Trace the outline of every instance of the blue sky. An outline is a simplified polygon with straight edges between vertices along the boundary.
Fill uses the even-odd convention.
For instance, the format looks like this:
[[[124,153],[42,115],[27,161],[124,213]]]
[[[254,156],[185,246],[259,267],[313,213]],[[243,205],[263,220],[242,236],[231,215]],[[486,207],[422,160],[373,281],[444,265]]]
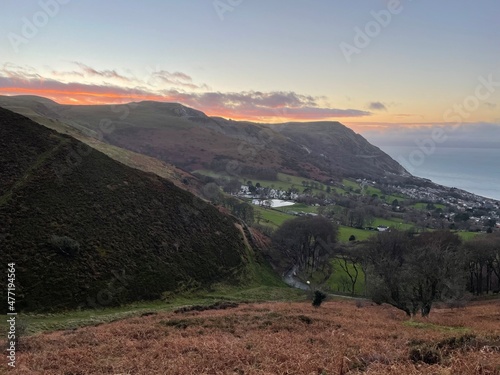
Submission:
[[[458,0],[400,0],[346,1],[316,0],[234,0],[146,1],[3,0],[0,16],[0,94],[34,94],[47,96],[59,102],[79,104],[120,102],[145,99],[179,101],[214,115],[258,121],[308,120],[338,120],[362,132],[384,132],[408,126],[428,127],[448,122],[443,115],[473,94],[483,78],[500,83],[500,2],[492,0],[477,2]],[[460,115],[462,123],[500,124],[500,86],[469,105],[471,110]],[[366,45],[359,49],[355,42],[357,30],[373,33]],[[346,57],[341,44],[357,48],[358,52]],[[33,35],[22,32],[27,21],[36,25]],[[391,15],[384,26],[374,14]],[[49,14],[41,4],[52,4],[53,15]]]

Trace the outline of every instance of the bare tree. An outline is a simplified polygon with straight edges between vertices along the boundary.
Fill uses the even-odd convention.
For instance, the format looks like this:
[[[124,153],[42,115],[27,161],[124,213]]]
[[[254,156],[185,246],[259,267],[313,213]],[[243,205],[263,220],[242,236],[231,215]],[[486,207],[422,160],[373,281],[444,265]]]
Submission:
[[[427,316],[431,309],[433,302],[440,299],[458,298],[465,291],[466,258],[460,246],[461,242],[458,236],[448,231],[425,232],[416,236],[408,232],[393,231],[380,233],[366,243],[366,254],[367,272],[370,276],[369,292],[376,303],[388,303],[404,311],[408,315],[413,317],[419,310],[423,316]]]
[[[330,260],[333,254],[333,249],[337,236],[338,228],[330,221],[320,216],[316,217],[301,217],[289,220],[283,223],[281,227],[276,231],[273,237],[273,246],[277,251],[280,258],[284,262],[286,267],[296,266],[300,272],[304,272],[311,277],[314,272],[320,272],[329,276],[331,272]]]
[[[500,233],[493,233],[479,236],[463,244],[468,257],[469,267],[469,280],[468,284],[470,292],[478,295],[483,293],[487,293],[500,290]]]
[[[349,292],[353,295],[355,294],[355,290],[360,274],[364,272],[362,264],[363,258],[363,249],[357,244],[350,244],[342,247],[338,249],[339,254],[335,260],[348,277],[350,281]]]

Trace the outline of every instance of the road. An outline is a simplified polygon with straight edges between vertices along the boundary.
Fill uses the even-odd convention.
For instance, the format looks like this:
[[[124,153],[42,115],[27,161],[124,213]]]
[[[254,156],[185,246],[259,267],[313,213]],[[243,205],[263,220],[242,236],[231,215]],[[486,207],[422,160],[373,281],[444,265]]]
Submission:
[[[295,275],[297,271],[298,267],[294,265],[283,277],[283,281],[288,285],[292,287],[306,291],[312,290],[311,285],[304,283],[296,278]],[[367,300],[367,298],[350,296],[343,295],[341,294],[327,293],[328,296],[340,297],[343,298],[357,300]]]

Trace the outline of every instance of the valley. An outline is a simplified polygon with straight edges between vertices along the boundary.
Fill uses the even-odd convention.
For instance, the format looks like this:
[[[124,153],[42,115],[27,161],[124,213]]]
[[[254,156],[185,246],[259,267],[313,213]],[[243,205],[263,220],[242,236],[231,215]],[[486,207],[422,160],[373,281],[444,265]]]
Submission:
[[[372,373],[387,373],[389,367],[400,373],[417,367],[421,373],[432,373],[436,367],[462,372],[465,358],[473,368],[495,369],[498,332],[488,326],[496,317],[497,262],[493,247],[485,256],[493,262],[488,275],[482,258],[470,258],[476,268],[469,273],[475,280],[467,284],[467,294],[436,301],[430,320],[405,321],[400,310],[408,312],[405,301],[383,299],[374,305],[372,271],[364,252],[377,241],[406,233],[416,241],[427,232],[438,241],[443,229],[453,236],[467,252],[496,243],[500,210],[499,202],[412,176],[382,157],[357,157],[344,150],[311,157],[312,149],[323,150],[326,146],[299,133],[301,124],[281,125],[279,132],[265,139],[263,125],[229,123],[177,105],[142,103],[128,107],[140,110],[125,121],[108,120],[110,107],[73,108],[30,97],[12,98],[0,97],[0,103],[39,122],[0,108],[4,169],[0,194],[0,217],[5,224],[1,231],[2,248],[19,267],[19,329],[22,367],[16,373],[60,373],[85,364],[91,373],[114,371],[134,366],[118,356],[111,367],[81,359],[77,352],[67,353],[63,347],[44,345],[44,340],[67,335],[106,337],[114,325],[122,325],[126,332],[132,332],[128,325],[167,326],[166,339],[157,336],[155,342],[171,347],[181,331],[195,354],[206,329],[210,338],[233,343],[239,354],[234,372],[277,371],[273,362],[256,361],[252,349],[239,347],[243,341],[259,342],[258,353],[277,339],[302,342],[304,323],[317,330],[307,349],[316,353],[314,359],[296,362],[286,353],[277,353],[291,368],[309,371],[315,367],[321,373],[360,373],[369,368]],[[321,246],[327,258],[310,258],[324,265],[302,268],[277,250],[277,233],[296,219],[308,220],[316,218],[334,225],[333,241]],[[367,332],[381,324],[405,332],[401,337],[374,335],[380,344],[392,348],[394,355],[382,357],[371,352]],[[171,373],[188,374],[207,367],[207,360],[227,368],[217,355],[205,354],[180,367],[169,367]],[[362,142],[338,124],[312,124],[345,139],[335,144],[342,149],[343,142]],[[177,318],[179,309],[200,311],[228,303],[240,306],[219,311],[187,314],[185,318]],[[51,368],[43,360],[46,348],[68,358]],[[313,292],[321,289],[329,296],[320,309],[309,307]],[[143,336],[137,340],[144,356],[157,356],[157,349]],[[439,347],[445,340],[467,340],[467,351]],[[141,363],[135,373],[154,373],[171,365],[155,361],[155,368]],[[175,133],[176,146],[167,143],[154,129]],[[193,146],[211,150],[211,157],[192,157]],[[319,332],[331,326],[331,337],[342,337],[340,347]],[[352,326],[347,316],[365,319],[369,327]],[[458,326],[442,316],[463,316]],[[304,162],[288,162],[299,151]],[[479,310],[490,314],[482,326]],[[167,363],[181,362],[185,356],[174,356]],[[160,142],[162,149],[152,147],[151,138]],[[308,141],[298,147],[292,137]],[[366,154],[379,152],[364,144]],[[291,288],[287,283],[302,285],[304,290]],[[402,339],[416,343],[400,347]],[[253,323],[264,318],[265,328]],[[90,342],[78,339],[82,349]],[[236,126],[246,126],[246,136]],[[423,329],[429,342],[420,339]],[[141,336],[150,329],[138,328]],[[97,345],[104,353],[111,349]]]
[[[3,280],[0,286],[0,375],[500,375],[500,69],[500,1],[284,1],[203,0],[173,1],[24,0],[2,2],[0,16],[0,251]]]

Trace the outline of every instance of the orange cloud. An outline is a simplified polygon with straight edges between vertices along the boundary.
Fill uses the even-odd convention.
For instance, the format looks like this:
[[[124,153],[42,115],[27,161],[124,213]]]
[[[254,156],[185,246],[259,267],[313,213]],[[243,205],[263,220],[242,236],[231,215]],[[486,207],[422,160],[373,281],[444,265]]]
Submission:
[[[14,94],[19,95],[35,95],[45,97],[53,100],[61,104],[83,105],[94,104],[113,104],[129,102],[131,99],[138,100],[165,101],[166,97],[158,95],[146,94],[138,95],[122,94],[114,92],[106,92],[102,93],[86,91],[64,91],[52,89],[36,88],[29,89],[16,87],[4,87],[0,89],[0,93],[4,95],[10,95]]]
[[[148,82],[139,82],[135,79],[125,77],[112,70],[103,70],[99,71],[83,64],[76,64],[87,75],[114,78],[125,81],[130,85],[134,84],[141,85],[136,87],[126,87],[121,85],[101,84],[94,84],[75,82],[66,83],[54,78],[44,78],[32,69],[28,70],[20,67],[11,67],[0,69],[0,94],[9,95],[36,95],[46,97],[59,103],[77,105],[120,104],[136,101],[152,101],[177,102],[204,111],[207,115],[243,120],[272,122],[316,120],[333,120],[343,118],[357,118],[371,116],[371,112],[355,109],[344,109],[320,107],[317,102],[318,98],[311,96],[279,91],[267,92],[252,91],[223,93],[219,92],[187,92],[170,89],[158,90]],[[166,71],[159,71],[152,75],[152,79],[166,83],[180,83],[188,88],[201,88],[191,82],[191,77],[181,72],[170,73]],[[65,74],[57,73],[54,77],[61,77]]]

